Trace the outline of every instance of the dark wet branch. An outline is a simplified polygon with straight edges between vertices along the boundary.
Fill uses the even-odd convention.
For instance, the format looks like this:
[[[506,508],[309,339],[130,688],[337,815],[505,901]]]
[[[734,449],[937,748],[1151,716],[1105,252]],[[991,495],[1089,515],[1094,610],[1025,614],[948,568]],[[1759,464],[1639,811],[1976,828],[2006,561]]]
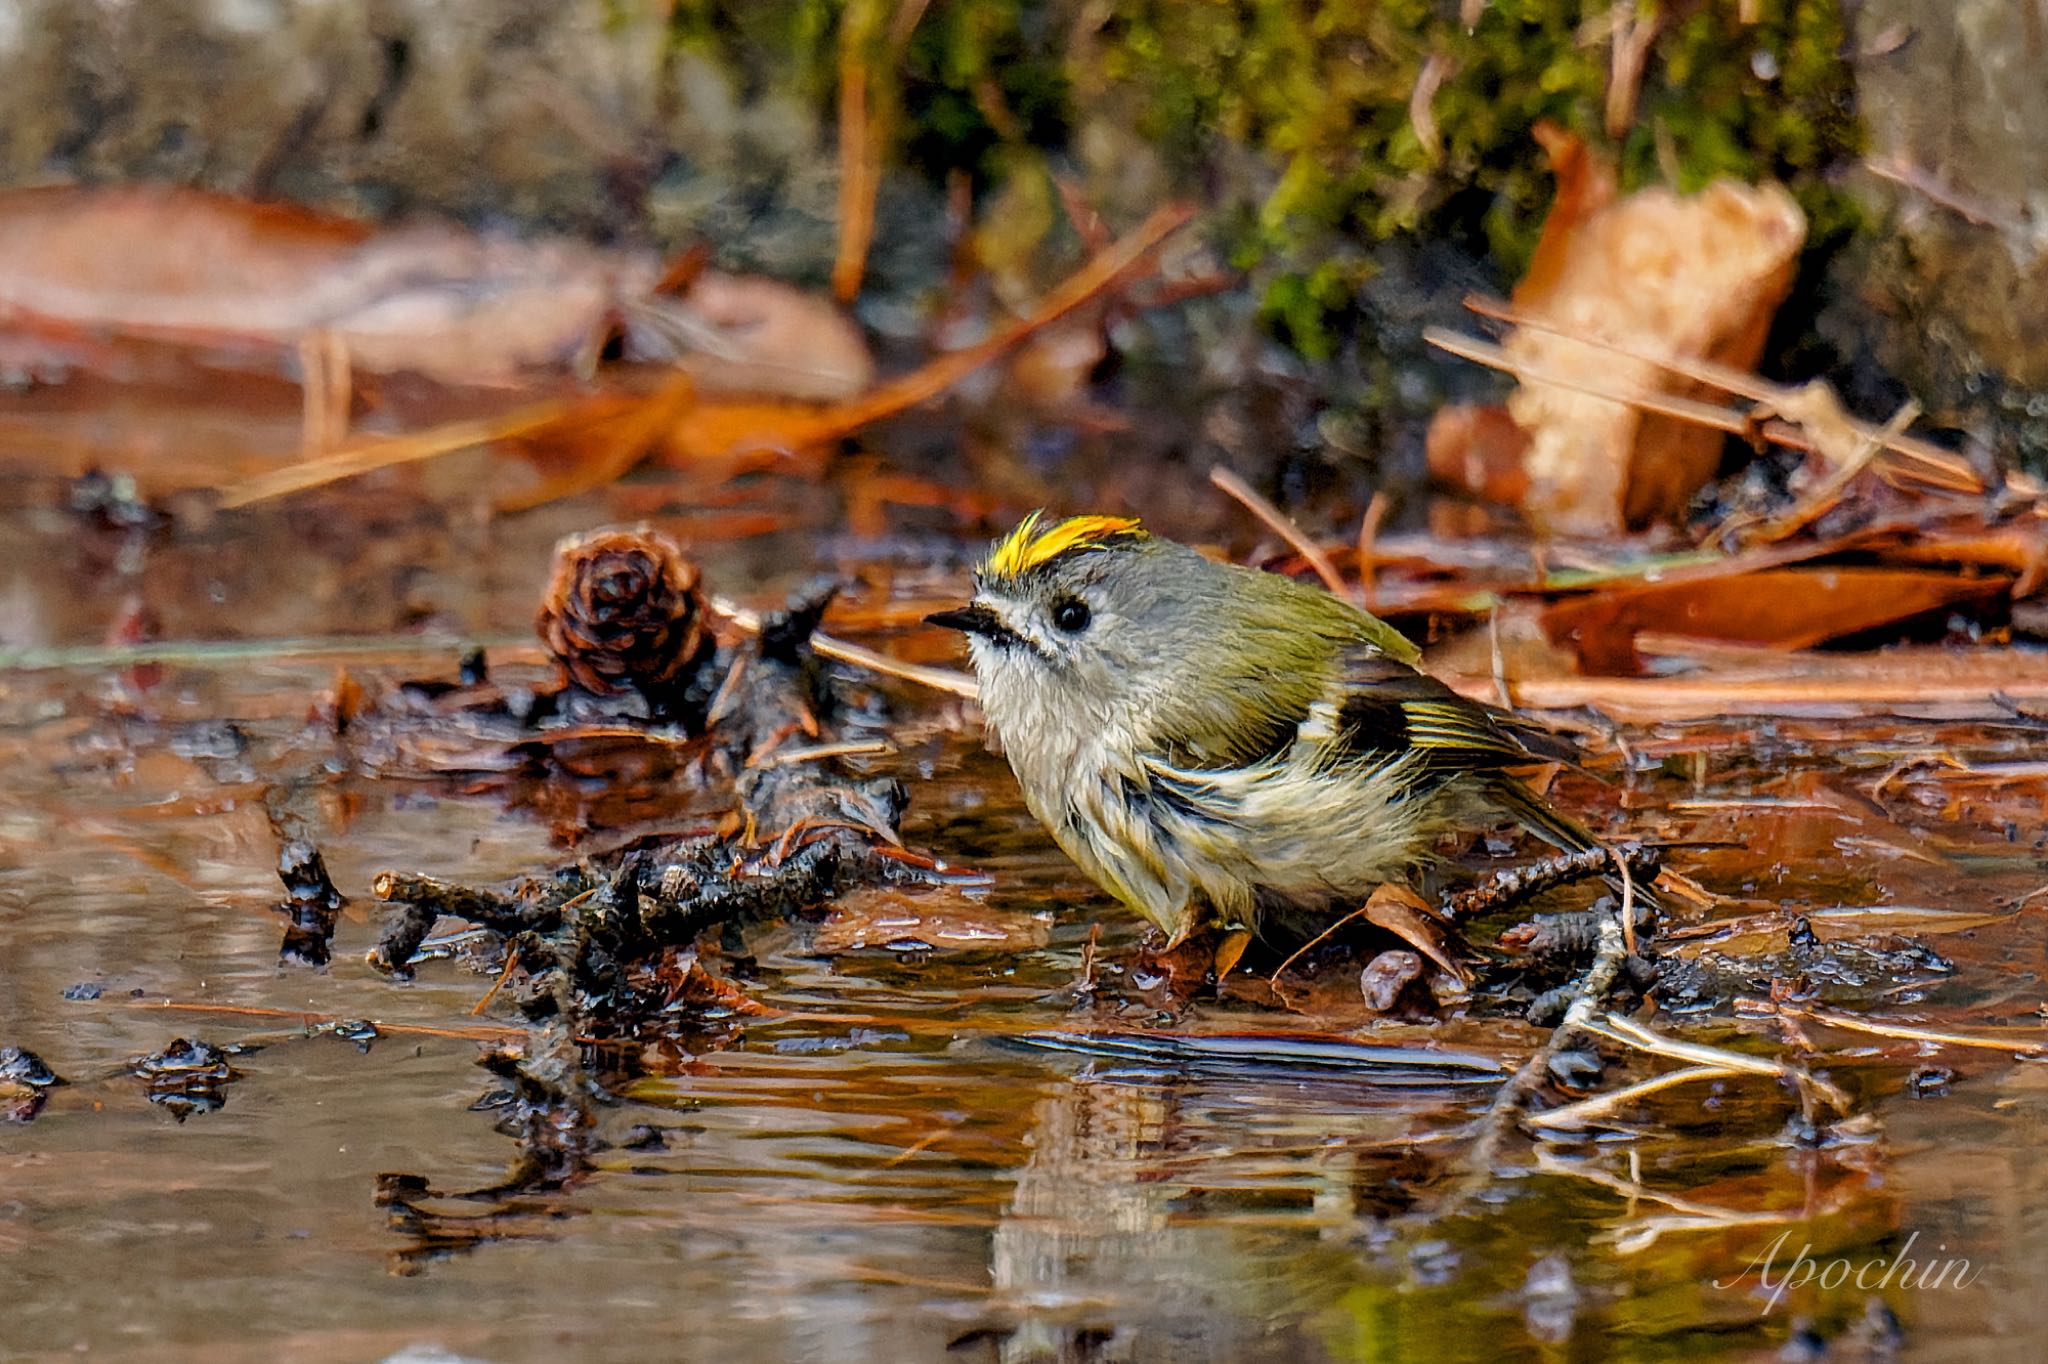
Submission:
[[[534,926],[531,912],[513,899],[492,889],[446,882],[414,873],[384,872],[373,881],[373,892],[380,901],[400,905],[401,911],[390,918],[367,959],[374,968],[390,974],[409,975],[409,964],[438,919],[445,914],[502,933],[515,933]]]
[[[856,887],[949,879],[934,862],[901,849],[896,834],[907,799],[895,780],[862,778],[831,756],[830,749],[866,738],[881,720],[871,701],[829,675],[807,645],[834,590],[829,582],[804,588],[749,641],[716,653],[668,639],[661,626],[674,602],[692,603],[696,593],[662,588],[653,607],[618,595],[690,576],[672,564],[650,573],[576,560],[586,571],[571,586],[595,602],[543,616],[561,634],[573,622],[582,635],[605,643],[603,676],[625,690],[639,661],[656,660],[663,684],[706,696],[704,744],[710,773],[730,775],[736,808],[718,833],[654,836],[557,866],[542,875],[491,885],[462,884],[399,871],[384,872],[374,882],[377,898],[398,907],[369,958],[379,970],[403,975],[436,921],[445,915],[502,934],[510,943],[512,967],[528,978],[523,1005],[534,1016],[566,1018],[584,1035],[630,1031],[637,1014],[666,1005],[645,966],[663,951],[689,946],[706,929],[799,913]],[[604,541],[614,558],[634,559],[629,536]],[[570,542],[577,554],[595,541]]]
[[[1522,904],[1550,890],[1580,880],[1613,872],[1617,857],[1626,863],[1630,875],[1646,886],[1661,868],[1662,849],[1632,841],[1618,844],[1556,853],[1531,863],[1495,872],[1476,885],[1445,896],[1442,907],[1453,922],[1461,922]]]
[[[1593,1015],[1617,984],[1629,955],[1618,912],[1606,915],[1598,934],[1594,958],[1582,977],[1570,989],[1570,1000],[1560,1022],[1497,1093],[1481,1121],[1481,1131],[1469,1158],[1470,1179],[1452,1205],[1456,1207],[1477,1188],[1489,1182],[1500,1147],[1538,1091],[1549,1081],[1554,1067],[1580,1034],[1580,1025]]]

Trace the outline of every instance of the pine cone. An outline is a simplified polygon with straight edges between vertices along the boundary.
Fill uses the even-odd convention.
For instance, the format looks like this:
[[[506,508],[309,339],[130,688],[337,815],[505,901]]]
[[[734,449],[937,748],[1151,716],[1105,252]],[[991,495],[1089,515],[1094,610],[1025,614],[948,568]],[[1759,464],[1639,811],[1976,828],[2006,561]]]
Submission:
[[[644,530],[602,531],[566,539],[557,545],[554,573],[536,623],[540,637],[556,659],[567,682],[598,696],[613,696],[636,690],[652,698],[684,685],[713,644],[706,629],[706,604],[699,588],[700,573],[665,536]]]

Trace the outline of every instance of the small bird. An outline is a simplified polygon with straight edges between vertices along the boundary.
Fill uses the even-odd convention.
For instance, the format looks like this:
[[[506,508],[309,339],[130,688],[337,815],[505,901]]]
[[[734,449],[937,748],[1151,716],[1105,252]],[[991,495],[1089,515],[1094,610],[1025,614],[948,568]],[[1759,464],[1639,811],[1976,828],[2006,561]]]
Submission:
[[[966,632],[987,723],[1019,782],[1027,806],[1088,876],[1178,944],[1200,929],[1217,927],[1238,952],[1267,916],[1349,912],[1384,882],[1413,883],[1444,835],[1510,818],[1563,850],[1595,847],[1593,838],[1514,777],[1511,769],[1574,758],[1569,741],[1518,716],[1462,697],[1416,668],[1420,651],[1394,628],[1331,594],[1270,573],[1212,561],[1188,547],[1148,533],[1136,519],[1095,515],[1048,522],[1035,512],[995,545],[975,572],[972,602],[928,617],[930,623]]]

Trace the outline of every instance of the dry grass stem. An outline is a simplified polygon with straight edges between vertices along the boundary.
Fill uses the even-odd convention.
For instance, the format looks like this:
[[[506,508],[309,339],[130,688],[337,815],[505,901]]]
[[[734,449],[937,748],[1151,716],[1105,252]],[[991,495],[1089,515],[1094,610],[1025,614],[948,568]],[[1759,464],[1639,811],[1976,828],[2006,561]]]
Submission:
[[[820,655],[888,676],[895,677],[966,699],[978,699],[978,686],[971,675],[955,670],[911,663],[820,633],[813,633],[809,641],[810,647]],[[746,634],[758,634],[763,625],[758,613],[722,598],[712,598],[712,607]]]
[[[1523,1119],[1524,1125],[1535,1129],[1579,1131],[1606,1119],[1619,1110],[1640,1099],[1669,1088],[1704,1080],[1734,1077],[1744,1073],[1724,1066],[1701,1065],[1655,1076],[1611,1092],[1596,1095],[1540,1113],[1530,1114]]]
[[[1793,1019],[1847,1031],[1932,1045],[1987,1050],[2028,1057],[2048,1057],[2048,1038],[2029,1039],[1957,1032],[1875,1020],[1820,1006],[1803,1006],[1780,1001],[1737,1001],[1738,1009],[1747,1012]]]
[[[1349,599],[1350,591],[1327,554],[1294,522],[1232,471],[1219,466],[1211,470],[1210,480],[1213,485],[1237,501],[1308,561],[1324,585],[1333,595]]]
[[[770,755],[757,765],[770,768],[805,762],[820,761],[841,757],[881,755],[896,752],[894,746],[885,740],[850,741],[786,750]]]
[[[533,432],[573,413],[579,404],[566,400],[549,400],[523,407],[499,416],[446,423],[421,432],[357,440],[321,458],[306,460],[223,488],[219,506],[228,509],[239,508],[377,470],[423,461],[461,450]]]
[[[1467,295],[1463,303],[1476,314],[1514,326],[1558,336],[1621,356],[1654,364],[1678,376],[1779,411],[1797,409],[1799,390],[1767,381],[1747,371],[1698,357],[1675,357],[1591,335],[1582,335],[1501,301],[1480,295]],[[1940,485],[1960,491],[1984,491],[1984,482],[1962,457],[1934,445],[1899,432],[1885,438],[1882,429],[1849,417],[1850,428],[1866,438],[1881,438],[1882,447],[1924,467]],[[1744,437],[1752,436],[1754,423],[1746,416],[1731,417],[1725,410],[1705,404],[1692,404],[1665,414],[1689,420],[1701,408],[1724,420],[1704,423]],[[1431,344],[1493,367],[1515,372],[1510,365],[1455,349],[1426,334]],[[1781,440],[1777,423],[1768,423],[1761,434],[1795,448],[1811,448],[1802,440]],[[1430,329],[1446,339],[1486,347],[1486,343],[1437,329]],[[1621,402],[1633,402],[1627,397],[1597,391],[1593,395]],[[1553,383],[1560,381],[1537,375],[1538,381]]]
[[[1586,1018],[1582,1025],[1587,1032],[1642,1052],[1703,1067],[1713,1067],[1778,1079],[1822,1100],[1837,1112],[1847,1114],[1852,1106],[1848,1095],[1838,1087],[1798,1067],[1776,1059],[1756,1057],[1713,1046],[1668,1037],[1618,1015],[1610,1014],[1598,1019]]]

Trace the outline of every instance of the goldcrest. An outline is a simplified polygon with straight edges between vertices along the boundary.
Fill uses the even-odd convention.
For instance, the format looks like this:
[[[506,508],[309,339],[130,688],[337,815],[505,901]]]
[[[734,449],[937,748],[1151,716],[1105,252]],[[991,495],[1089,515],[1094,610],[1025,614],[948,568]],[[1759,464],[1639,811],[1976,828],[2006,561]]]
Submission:
[[[975,573],[972,603],[928,618],[966,633],[987,723],[1019,782],[1027,806],[1086,874],[1178,944],[1199,928],[1257,932],[1263,916],[1348,913],[1384,882],[1411,883],[1436,860],[1442,837],[1510,818],[1562,849],[1590,848],[1592,839],[1511,774],[1510,770],[1573,756],[1565,739],[1518,716],[1462,697],[1417,669],[1418,649],[1395,629],[1333,595],[1274,574],[1212,561],[1186,546],[1147,533],[1135,519],[1087,515],[1046,524],[1036,512],[995,545]]]

